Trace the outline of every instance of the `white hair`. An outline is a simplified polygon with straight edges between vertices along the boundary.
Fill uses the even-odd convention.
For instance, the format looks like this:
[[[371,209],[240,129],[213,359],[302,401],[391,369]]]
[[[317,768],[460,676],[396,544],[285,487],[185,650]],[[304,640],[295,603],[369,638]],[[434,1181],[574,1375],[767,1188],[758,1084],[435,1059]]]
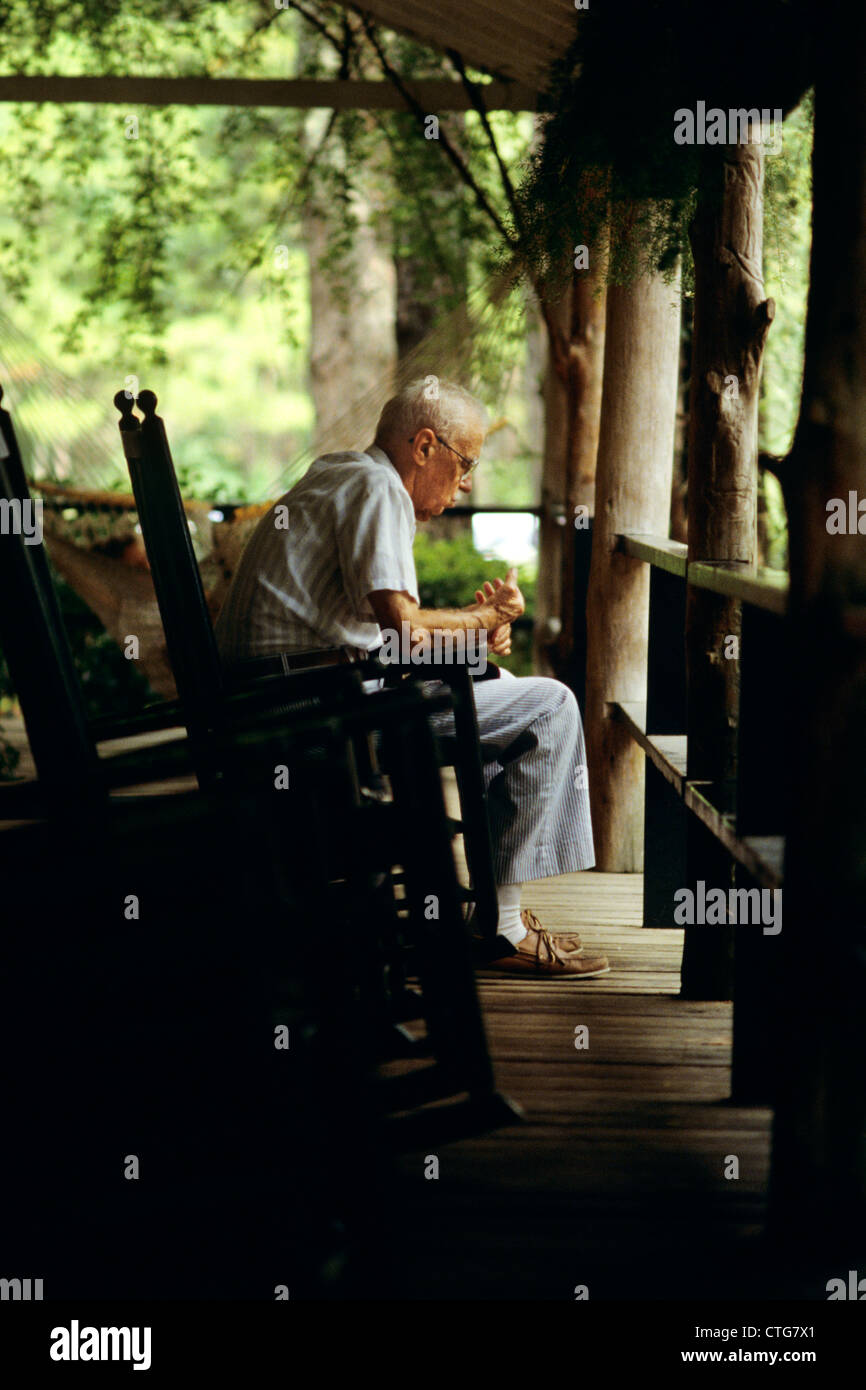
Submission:
[[[380,416],[376,430],[375,442],[388,441],[402,437],[411,438],[422,428],[429,428],[449,439],[464,433],[467,427],[477,422],[486,430],[487,414],[485,407],[469,392],[459,384],[431,375],[411,382],[385,404]]]

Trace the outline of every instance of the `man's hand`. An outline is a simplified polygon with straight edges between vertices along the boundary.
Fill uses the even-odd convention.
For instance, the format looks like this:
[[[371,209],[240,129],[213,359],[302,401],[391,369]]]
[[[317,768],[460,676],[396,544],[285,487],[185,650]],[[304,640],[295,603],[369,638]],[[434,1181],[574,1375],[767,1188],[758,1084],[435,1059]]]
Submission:
[[[488,652],[497,655],[504,656],[511,653],[511,623],[505,623],[488,632]],[[489,582],[485,582],[485,587],[476,591],[476,601],[481,605],[495,593],[493,585]],[[499,584],[503,584],[500,579]]]
[[[415,630],[420,629],[427,632],[485,630],[490,634],[499,633],[496,646],[488,637],[488,648],[504,656],[510,648],[510,636],[507,630],[513,619],[522,615],[525,609],[525,602],[517,584],[517,570],[513,567],[508,570],[504,581],[498,577],[493,583],[485,582],[484,591],[477,591],[477,602],[461,609],[422,609],[407,591],[382,590],[371,592],[367,597],[377,622],[383,631],[402,632],[402,622],[408,622],[413,639]]]
[[[492,583],[486,581],[483,595],[480,589],[476,594],[478,601],[475,611],[481,616],[483,624],[491,633],[503,625],[507,625],[525,612],[525,601],[517,583],[517,570],[512,566],[507,572],[505,580],[498,578]]]

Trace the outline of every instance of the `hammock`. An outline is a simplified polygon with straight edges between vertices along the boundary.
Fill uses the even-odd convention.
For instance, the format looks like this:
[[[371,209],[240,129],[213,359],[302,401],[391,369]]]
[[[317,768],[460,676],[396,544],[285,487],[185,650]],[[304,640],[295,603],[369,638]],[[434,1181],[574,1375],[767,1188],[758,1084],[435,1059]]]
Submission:
[[[122,646],[128,635],[138,636],[139,666],[154,691],[165,698],[174,698],[176,690],[167,653],[161,619],[144,546],[138,531],[132,495],[94,493],[43,482],[35,484],[50,500],[61,498],[70,504],[61,511],[45,508],[42,516],[48,553],[56,570],[99,619],[112,639]],[[236,510],[231,522],[211,520],[212,504],[186,500],[184,504],[190,523],[211,618],[215,620],[249,534],[271,502]]]
[[[58,573],[87,604],[120,646],[131,633],[139,638],[139,666],[155,692],[170,699],[175,693],[159,613],[131,493],[120,488],[128,484],[110,388],[97,402],[45,357],[33,341],[0,311],[0,380],[4,389],[4,405],[11,411],[32,490],[44,500],[43,518],[47,552]],[[420,376],[436,374],[479,388],[479,362],[500,361],[500,404],[521,343],[513,329],[524,308],[512,293],[514,274],[509,269],[489,281],[449,315],[377,385],[351,404],[344,414],[318,431],[312,444],[269,481],[265,498],[253,505],[232,508],[200,499],[185,499],[192,537],[212,617],[217,615],[246,542],[262,514],[299,478],[318,455],[344,448],[356,448],[371,441],[382,405],[399,387]],[[492,426],[494,431],[509,423],[505,417]]]

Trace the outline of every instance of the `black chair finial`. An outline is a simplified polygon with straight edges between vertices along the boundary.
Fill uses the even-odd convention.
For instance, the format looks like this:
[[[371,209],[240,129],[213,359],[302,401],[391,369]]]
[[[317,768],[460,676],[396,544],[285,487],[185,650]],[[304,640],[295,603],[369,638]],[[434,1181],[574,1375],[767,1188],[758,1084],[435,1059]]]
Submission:
[[[4,389],[1,383],[0,385],[0,405],[2,405],[4,394]]]
[[[115,408],[120,412],[121,418],[119,424],[121,429],[138,426],[138,421],[133,412],[135,401],[132,395],[127,390],[122,390],[115,394],[113,401]]]
[[[155,415],[158,402],[156,394],[152,390],[144,389],[138,393],[137,402],[139,407],[148,419]]]

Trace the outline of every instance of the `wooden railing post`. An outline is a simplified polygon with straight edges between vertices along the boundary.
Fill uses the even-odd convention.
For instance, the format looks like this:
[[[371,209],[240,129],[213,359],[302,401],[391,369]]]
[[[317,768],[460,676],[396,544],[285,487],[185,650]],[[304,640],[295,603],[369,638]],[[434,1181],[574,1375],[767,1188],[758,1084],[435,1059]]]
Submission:
[[[649,735],[683,735],[686,726],[685,627],[685,561],[682,574],[650,565],[649,650],[646,711],[646,730]],[[669,928],[674,926],[675,891],[685,883],[688,817],[683,801],[652,763],[646,762],[643,911],[643,926]]]
[[[587,701],[586,720],[590,790],[597,867],[612,872],[639,871],[643,861],[644,757],[623,727],[610,717],[608,706],[611,701],[644,701],[646,691],[649,587],[649,566],[615,550],[617,533],[631,531],[668,535],[678,374],[680,323],[680,285],[665,283],[659,275],[643,275],[631,284],[608,287],[601,424],[596,479],[596,504],[587,613]]]

